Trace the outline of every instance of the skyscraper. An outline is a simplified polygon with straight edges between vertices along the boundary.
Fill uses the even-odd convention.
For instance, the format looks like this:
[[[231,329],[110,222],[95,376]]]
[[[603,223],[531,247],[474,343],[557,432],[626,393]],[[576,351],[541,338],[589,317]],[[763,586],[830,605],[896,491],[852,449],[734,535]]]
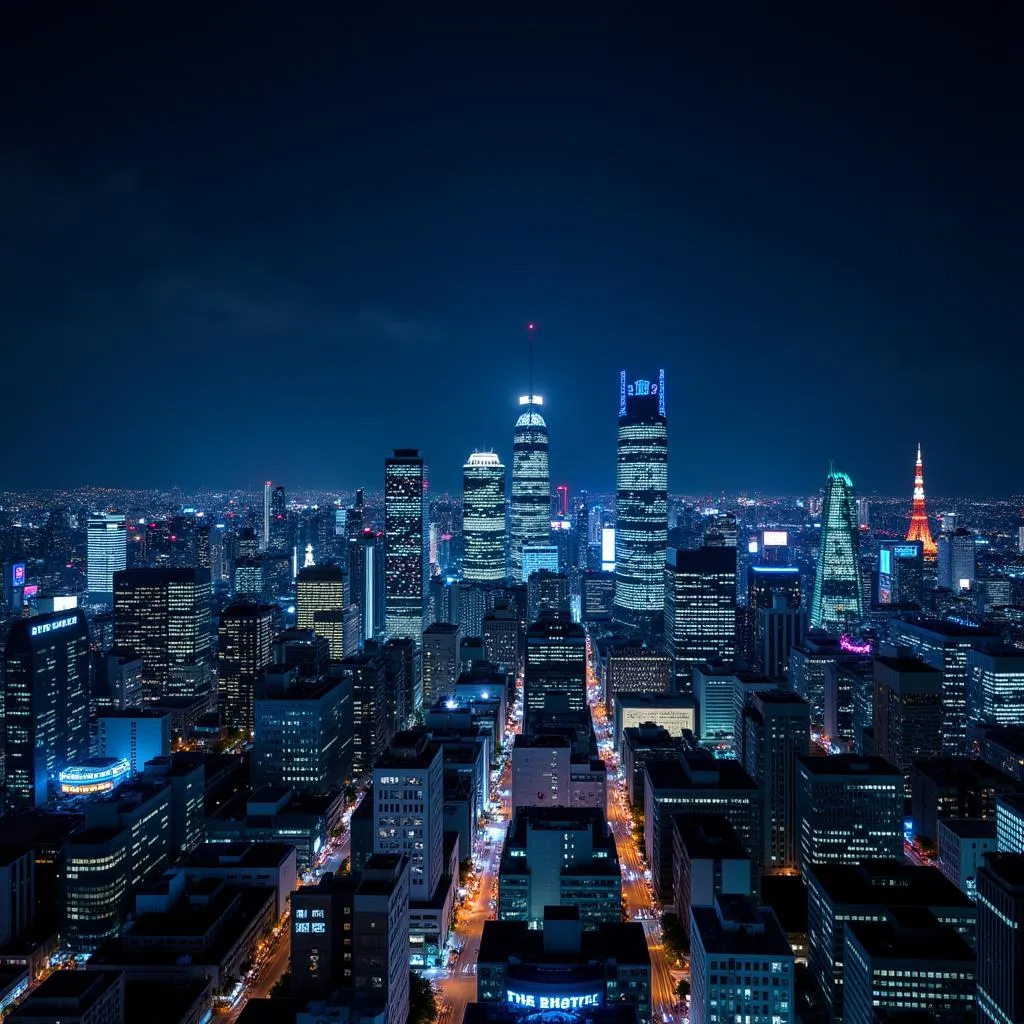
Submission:
[[[832,468],[828,476],[822,514],[822,530],[812,598],[810,620],[812,626],[832,632],[841,631],[859,623],[864,613],[863,586],[859,562],[859,537],[853,486],[849,476]]]
[[[87,588],[90,595],[112,601],[114,573],[127,568],[127,535],[125,515],[98,514],[89,518],[87,537]]]
[[[212,679],[213,639],[211,621],[211,586],[209,569],[143,568],[121,571],[114,577],[114,630],[115,646],[137,652],[143,660],[143,690],[147,700],[156,700],[170,696],[195,696],[209,691]]]
[[[956,592],[973,589],[976,576],[976,542],[973,532],[960,527],[954,531],[941,533],[938,544],[938,587]]]
[[[46,806],[50,786],[63,768],[89,755],[88,690],[89,633],[85,615],[79,609],[15,620],[3,652],[4,687],[3,718],[5,762],[4,805],[8,813]]]
[[[977,940],[978,963],[977,986],[978,1024],[1004,1024],[1021,1020],[1024,1015],[1024,942],[1021,937],[1024,930],[1024,855],[1008,852],[986,853],[984,866],[979,870],[977,887],[978,905]]]
[[[473,452],[464,466],[463,490],[463,531],[464,545],[463,576],[465,580],[482,581],[500,581],[506,578],[505,507],[505,468],[497,454],[490,452]]]
[[[627,385],[625,371],[621,372],[616,481],[617,493],[617,514],[615,538],[615,584],[614,617],[620,623],[648,634],[661,634],[664,619],[665,567],[667,544],[667,421],[665,409],[665,375],[662,369],[656,381],[639,380]]]
[[[385,631],[388,638],[411,637],[419,645],[424,625],[424,538],[426,476],[423,459],[417,449],[395,449],[393,456],[385,460]]]
[[[549,443],[546,423],[537,408],[544,404],[541,395],[520,396],[519,405],[525,408],[517,420],[514,431],[510,533],[510,553],[511,575],[515,582],[524,582],[522,552],[523,547],[550,544],[551,502],[548,450]]]
[[[378,639],[383,633],[385,620],[385,578],[383,534],[375,532],[371,529],[364,529],[357,537],[349,541],[350,555],[351,600],[359,609],[361,624],[360,633],[362,641]]]
[[[270,534],[271,508],[273,489],[273,481],[267,480],[264,485],[263,500],[263,523],[260,544],[260,550],[265,551],[270,548]]]
[[[218,629],[219,644],[218,657],[218,682],[221,723],[225,729],[241,732],[248,741],[254,727],[254,698],[257,681],[265,668],[272,662],[272,642],[275,612],[275,606],[240,602],[230,606],[221,613]]]
[[[293,545],[293,539],[291,535],[291,523],[288,516],[286,494],[285,489],[281,484],[273,489],[270,505],[269,534],[269,550],[280,553],[290,553]]]
[[[938,551],[937,546],[931,535],[925,507],[925,496],[923,478],[923,466],[920,442],[918,445],[914,484],[912,514],[906,540],[910,542],[917,541],[922,543],[925,560],[934,561]]]

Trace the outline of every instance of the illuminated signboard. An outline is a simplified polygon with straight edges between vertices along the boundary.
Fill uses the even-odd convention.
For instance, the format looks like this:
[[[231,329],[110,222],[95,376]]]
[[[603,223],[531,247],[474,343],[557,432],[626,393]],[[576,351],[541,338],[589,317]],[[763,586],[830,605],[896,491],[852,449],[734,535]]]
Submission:
[[[601,994],[597,992],[575,995],[542,995],[506,989],[506,1000],[508,1004],[520,1007],[543,1010],[573,1010],[601,1005]]]
[[[23,597],[27,600],[34,598],[38,595],[39,587],[38,585],[25,585],[23,592]]]
[[[657,396],[659,392],[659,386],[657,382],[652,382],[648,380],[638,380],[631,384],[627,385],[627,395],[631,397],[638,397]]]
[[[69,626],[77,624],[79,620],[77,616],[66,617],[66,618],[50,622],[38,624],[31,627],[30,634],[33,637],[61,630]]]
[[[880,563],[880,573],[887,575],[891,573],[891,560],[892,554],[889,548],[882,548],[879,553]]]
[[[603,567],[614,567],[615,559],[615,527],[603,527],[601,539],[601,555]]]
[[[765,547],[780,546],[784,546],[788,545],[788,531],[770,531],[766,530],[763,534],[763,543]]]
[[[845,652],[857,655],[867,655],[872,653],[872,645],[869,641],[860,642],[845,634],[840,637],[840,648]]]
[[[914,545],[900,545],[893,548],[893,553],[896,558],[904,559],[917,557],[919,549]]]
[[[60,790],[63,795],[84,795],[108,792],[112,790],[129,776],[131,769],[129,761],[124,758],[113,760],[106,764],[70,766],[59,773]]]
[[[757,554],[759,549],[758,543],[755,539],[748,542],[748,553],[753,554]]]
[[[293,934],[326,934],[326,913],[324,908],[314,908],[309,909],[303,908],[297,908],[294,913]]]
[[[78,607],[78,600],[77,595],[62,595],[53,597],[53,611],[57,612],[75,609]],[[26,595],[28,589],[26,587]]]
[[[25,563],[13,563],[11,573],[12,586],[16,587],[20,587],[24,585],[26,581],[26,567]]]

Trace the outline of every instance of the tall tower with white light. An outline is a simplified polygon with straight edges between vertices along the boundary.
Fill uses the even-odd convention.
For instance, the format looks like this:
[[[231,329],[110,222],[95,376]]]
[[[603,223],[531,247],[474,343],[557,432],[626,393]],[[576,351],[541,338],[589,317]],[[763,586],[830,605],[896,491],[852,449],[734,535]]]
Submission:
[[[492,452],[473,452],[464,466],[463,489],[463,532],[464,544],[463,579],[475,581],[500,581],[506,578],[505,507],[505,468],[498,455]]]

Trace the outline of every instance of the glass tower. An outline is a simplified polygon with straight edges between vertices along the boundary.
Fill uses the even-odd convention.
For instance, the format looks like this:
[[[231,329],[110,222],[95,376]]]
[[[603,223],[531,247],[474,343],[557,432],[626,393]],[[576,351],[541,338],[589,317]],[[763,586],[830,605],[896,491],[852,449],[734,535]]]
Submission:
[[[859,534],[857,524],[856,504],[852,482],[849,476],[832,468],[828,476],[822,513],[822,530],[812,598],[810,621],[813,627],[832,632],[838,632],[860,623],[864,614],[863,586],[859,562]]]
[[[412,638],[419,646],[424,625],[424,537],[426,476],[424,462],[417,449],[394,449],[394,455],[385,461],[385,632],[388,638]]]
[[[639,380],[627,385],[625,370],[620,377],[620,397],[617,458],[617,514],[615,536],[615,583],[614,616],[616,621],[647,634],[660,634],[663,627],[667,539],[667,421],[665,413],[664,370],[655,381]]]
[[[473,452],[464,466],[463,521],[464,554],[463,565],[463,578],[472,581],[502,581],[506,578],[505,535],[505,467],[494,452]]]
[[[89,518],[87,537],[87,588],[90,594],[99,595],[112,599],[114,573],[127,568],[127,535],[125,515],[98,514]]]
[[[549,441],[546,423],[536,407],[543,406],[543,397],[528,394],[519,398],[519,404],[526,407],[516,422],[513,441],[513,454],[510,545],[511,574],[514,581],[523,583],[523,546],[549,545],[551,529],[551,497],[548,450]]]

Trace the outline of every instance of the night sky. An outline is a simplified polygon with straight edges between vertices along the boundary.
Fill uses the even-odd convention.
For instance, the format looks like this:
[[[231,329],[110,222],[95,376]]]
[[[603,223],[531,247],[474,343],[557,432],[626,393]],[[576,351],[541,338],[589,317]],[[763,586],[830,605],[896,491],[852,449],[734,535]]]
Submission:
[[[0,489],[40,486],[255,486],[268,477],[290,486],[379,488],[390,447],[420,446],[437,489],[461,489],[461,464],[473,448],[494,447],[509,465],[517,396],[527,390],[526,321],[538,322],[535,380],[550,428],[553,481],[599,490],[613,486],[619,368],[638,378],[667,369],[671,490],[694,493],[743,488],[790,494],[818,489],[833,458],[863,492],[910,493],[915,443],[924,442],[928,490],[940,495],[1023,491],[1024,215],[1021,125],[1024,28],[1020,4],[961,6],[958,20],[919,15],[902,21],[881,4],[846,18],[809,4],[776,18],[754,3],[729,5],[729,17],[413,19],[400,4],[376,20],[328,19],[332,5],[126,4],[11,5],[0,43],[4,117],[0,125],[0,300],[5,430]]]

